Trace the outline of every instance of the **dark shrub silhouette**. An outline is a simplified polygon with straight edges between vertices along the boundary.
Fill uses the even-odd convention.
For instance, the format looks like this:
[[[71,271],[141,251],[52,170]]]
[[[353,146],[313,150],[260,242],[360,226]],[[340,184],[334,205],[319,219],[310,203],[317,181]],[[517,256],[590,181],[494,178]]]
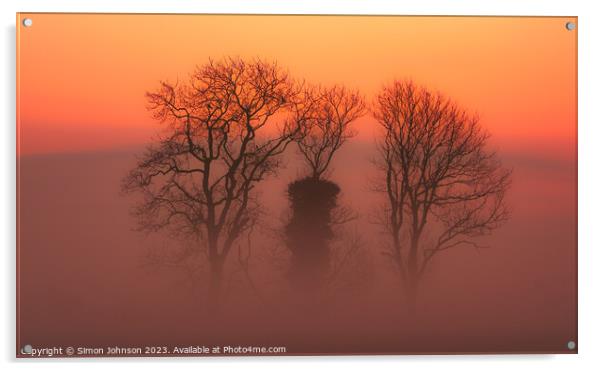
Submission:
[[[329,272],[330,259],[329,248],[329,241],[333,238],[332,223],[332,211],[337,205],[337,197],[340,191],[339,186],[333,182],[312,177],[308,177],[289,183],[288,196],[292,208],[293,214],[285,232],[287,245],[292,253],[290,276],[292,286],[301,291],[314,291],[319,289]]]

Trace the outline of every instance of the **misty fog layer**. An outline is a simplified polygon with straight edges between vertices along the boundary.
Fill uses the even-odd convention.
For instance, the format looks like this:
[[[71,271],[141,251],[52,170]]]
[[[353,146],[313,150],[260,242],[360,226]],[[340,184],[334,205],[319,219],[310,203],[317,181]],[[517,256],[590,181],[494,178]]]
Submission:
[[[436,258],[420,292],[416,318],[404,316],[403,301],[394,267],[382,253],[388,238],[375,220],[384,203],[383,195],[371,191],[371,182],[378,174],[369,160],[375,156],[372,142],[357,139],[342,148],[333,164],[332,180],[342,188],[337,202],[357,216],[336,229],[331,248],[359,245],[351,258],[344,261],[340,274],[329,281],[322,297],[310,302],[294,295],[286,276],[290,269],[290,254],[282,234],[291,214],[286,186],[300,176],[298,158],[293,150],[287,150],[284,171],[262,183],[258,190],[264,211],[260,226],[240,252],[246,258],[246,270],[240,268],[237,252],[228,260],[226,300],[217,319],[208,320],[204,313],[203,265],[153,264],[162,253],[179,248],[186,243],[168,235],[139,233],[129,212],[133,200],[120,194],[120,179],[134,163],[140,148],[124,151],[25,156],[20,158],[19,209],[19,332],[22,340],[39,346],[100,345],[284,345],[292,353],[481,352],[560,351],[576,336],[576,172],[573,162],[526,153],[500,153],[503,162],[515,172],[508,198],[513,217],[490,237],[479,240],[490,248],[477,250],[469,247],[451,249]]]

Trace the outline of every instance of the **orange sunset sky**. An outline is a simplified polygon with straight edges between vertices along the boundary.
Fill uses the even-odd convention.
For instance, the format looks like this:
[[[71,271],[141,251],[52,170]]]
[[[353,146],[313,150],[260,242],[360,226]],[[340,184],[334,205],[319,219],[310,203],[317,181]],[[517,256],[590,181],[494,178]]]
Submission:
[[[368,352],[566,352],[567,340],[577,340],[577,30],[570,31],[564,26],[575,17],[461,17],[46,14],[17,14],[18,284],[17,344],[91,346],[179,343],[226,344],[233,338],[239,344],[289,345],[291,352],[363,353]],[[334,306],[316,319],[312,313],[290,312],[280,290],[289,286],[280,271],[288,268],[288,261],[274,259],[272,250],[284,250],[284,221],[292,214],[286,188],[301,176],[301,160],[293,144],[282,158],[283,166],[275,176],[260,182],[256,192],[262,211],[257,233],[253,235],[254,252],[251,273],[270,304],[260,303],[244,282],[234,283],[229,311],[236,324],[224,327],[199,313],[205,276],[191,280],[186,269],[148,270],[142,259],[181,242],[172,234],[139,234],[131,211],[136,199],[120,192],[123,180],[161,127],[148,112],[145,92],[156,90],[161,80],[184,81],[197,65],[228,56],[275,60],[296,78],[327,85],[338,83],[361,91],[370,103],[383,86],[397,79],[408,79],[442,93],[481,118],[481,125],[491,133],[490,143],[505,168],[512,169],[512,185],[506,196],[512,214],[505,224],[479,241],[492,249],[458,248],[436,261],[423,286],[421,321],[402,319],[395,304],[401,302],[398,275],[382,252],[391,238],[373,221],[386,206],[386,196],[371,189],[382,172],[370,159],[376,155],[376,134],[381,135],[377,121],[368,114],[353,123],[359,134],[336,152],[331,180],[342,188],[336,203],[356,216],[340,229],[341,244],[358,235],[358,246],[365,250],[354,276],[362,277],[364,266],[374,271],[365,289],[342,291],[332,295]],[[228,258],[232,274],[239,272],[240,252]],[[32,27],[23,27],[23,18],[32,18]]]
[[[408,78],[446,94],[468,109],[479,113],[483,124],[493,135],[493,141],[506,149],[524,150],[537,146],[551,154],[574,155],[576,135],[576,63],[577,31],[568,31],[564,24],[572,18],[480,17],[315,16],[179,15],[19,14],[17,31],[19,151],[21,155],[123,148],[148,142],[158,127],[146,110],[145,92],[156,88],[160,80],[185,79],[196,65],[205,63],[210,57],[236,56],[275,59],[296,77],[326,84],[339,83],[360,89],[370,101],[381,86],[395,78]],[[372,140],[375,128],[373,119],[367,116],[358,123],[359,139]],[[21,27],[21,20],[26,17],[33,19],[33,27]]]

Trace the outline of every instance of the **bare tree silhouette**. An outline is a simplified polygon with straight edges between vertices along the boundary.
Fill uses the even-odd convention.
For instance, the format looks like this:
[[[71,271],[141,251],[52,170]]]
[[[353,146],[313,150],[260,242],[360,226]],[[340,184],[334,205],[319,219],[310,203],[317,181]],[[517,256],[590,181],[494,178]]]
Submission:
[[[152,231],[168,228],[179,235],[190,235],[200,242],[195,248],[206,251],[210,268],[209,291],[210,305],[217,306],[221,289],[224,263],[236,240],[252,227],[259,211],[259,205],[253,191],[257,183],[276,171],[280,165],[279,156],[301,131],[302,109],[296,100],[301,88],[276,64],[258,60],[248,61],[238,58],[231,58],[219,61],[211,61],[195,70],[186,84],[171,84],[163,81],[158,91],[147,93],[148,107],[156,119],[167,126],[157,143],[149,146],[145,154],[124,180],[123,189],[127,192],[140,192],[143,198],[134,211],[143,230]]]
[[[317,179],[321,178],[329,167],[334,155],[348,139],[356,135],[350,124],[357,119],[365,114],[365,102],[359,92],[350,90],[342,86],[334,86],[329,88],[319,87],[311,89],[305,95],[305,106],[307,110],[305,132],[297,141],[298,147],[312,178]]]
[[[387,200],[386,214],[384,221],[391,239],[391,255],[399,269],[401,279],[408,296],[410,308],[415,308],[418,285],[432,259],[442,251],[458,246],[466,245],[480,247],[473,238],[490,233],[510,216],[504,198],[511,181],[511,171],[503,168],[495,152],[487,149],[488,133],[480,126],[478,117],[468,114],[449,99],[437,93],[433,93],[409,81],[405,82],[396,81],[383,89],[376,99],[372,112],[384,130],[384,138],[380,144],[380,154],[377,163],[383,176],[376,190],[386,193]]]
[[[314,293],[323,286],[328,277],[331,264],[329,243],[334,236],[332,228],[334,222],[342,222],[350,216],[348,210],[341,208],[337,201],[340,188],[337,184],[324,178],[335,154],[347,140],[355,135],[350,124],[365,113],[365,103],[359,93],[339,86],[328,88],[318,87],[305,89],[303,114],[304,132],[297,140],[298,147],[308,171],[308,176],[290,183],[288,187],[288,195],[292,210],[292,217],[285,230],[287,246],[292,253],[290,276],[292,286],[301,291]]]

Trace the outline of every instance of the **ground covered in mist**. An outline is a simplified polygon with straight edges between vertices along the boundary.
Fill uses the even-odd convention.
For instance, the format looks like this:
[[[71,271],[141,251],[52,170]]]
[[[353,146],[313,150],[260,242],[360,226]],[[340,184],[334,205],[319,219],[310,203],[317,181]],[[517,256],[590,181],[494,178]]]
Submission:
[[[163,254],[186,243],[166,235],[146,235],[133,230],[136,224],[129,213],[133,200],[120,194],[120,180],[133,165],[140,148],[123,151],[24,156],[20,158],[19,215],[19,339],[37,346],[182,345],[247,345],[286,346],[290,353],[546,352],[563,351],[568,341],[576,338],[576,172],[572,163],[518,153],[499,153],[505,165],[514,169],[513,184],[508,196],[513,215],[504,226],[482,241],[492,248],[476,250],[469,248],[454,249],[438,256],[420,292],[417,314],[411,317],[405,311],[396,272],[382,252],[387,240],[376,220],[383,203],[382,196],[369,191],[376,172],[369,160],[374,154],[372,141],[354,140],[342,148],[333,165],[332,179],[340,188],[338,203],[356,216],[335,229],[332,244],[336,259],[345,263],[320,296],[309,301],[294,294],[286,277],[291,259],[281,235],[290,217],[286,186],[300,176],[294,154],[289,151],[285,168],[278,177],[267,180],[259,188],[265,216],[251,238],[228,259],[227,290],[219,316],[209,316],[203,303],[205,266],[166,260]],[[350,259],[342,259],[350,245],[356,247]]]

